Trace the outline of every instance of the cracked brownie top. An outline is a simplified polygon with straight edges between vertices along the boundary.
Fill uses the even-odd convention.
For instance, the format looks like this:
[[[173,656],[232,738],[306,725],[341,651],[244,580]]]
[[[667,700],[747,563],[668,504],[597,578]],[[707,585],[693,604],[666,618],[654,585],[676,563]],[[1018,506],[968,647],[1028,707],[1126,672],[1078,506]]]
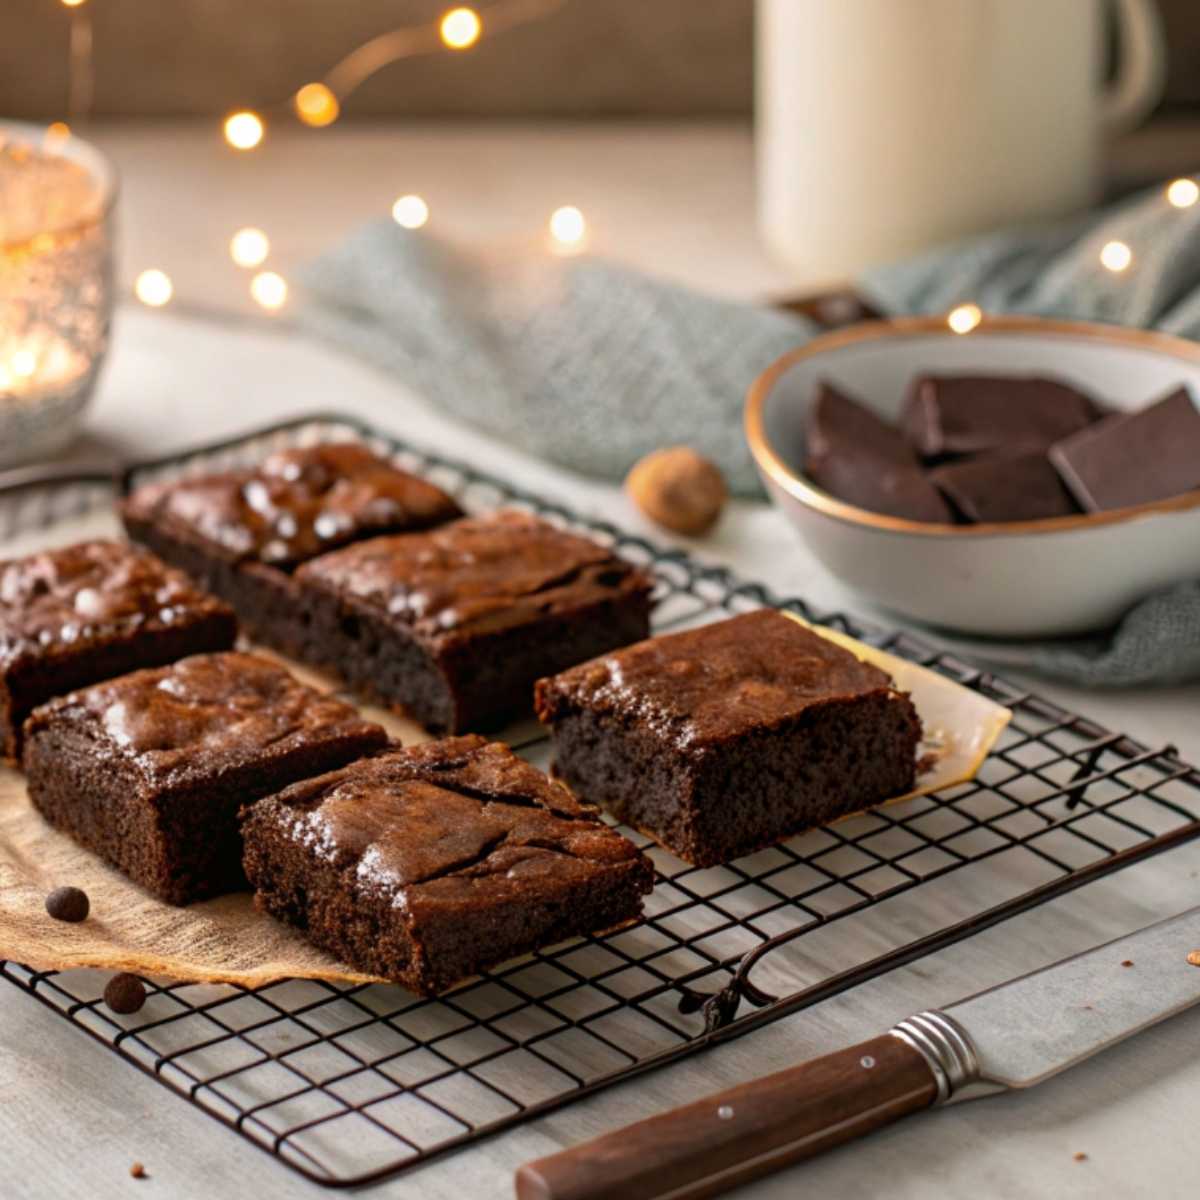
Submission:
[[[0,563],[0,667],[7,667],[18,660],[76,653],[87,645],[127,638],[140,632],[188,625],[197,620],[223,614],[232,622],[232,615],[226,604],[198,590],[182,572],[170,568],[148,553],[117,541],[95,540]]]
[[[653,583],[646,573],[617,556],[608,548],[522,512],[504,511],[456,521],[427,532],[371,539],[315,559],[298,570],[297,579],[364,603],[430,639],[493,631],[533,622],[544,616],[632,592],[649,593]]]
[[[300,748],[348,738],[363,740],[363,750],[382,746],[387,740],[382,728],[362,719],[352,706],[299,682],[288,671],[264,658],[239,651],[191,656],[167,667],[139,671],[70,694],[36,709],[28,725],[30,731],[65,723],[84,728],[99,752],[134,763],[142,777],[155,787],[202,781],[259,761],[266,763]]]
[[[644,891],[650,890],[653,869],[637,848],[598,819],[594,811],[579,804],[569,792],[503,746],[475,735],[391,750],[294,786],[257,804],[251,813],[255,824],[300,847],[341,874],[354,892],[390,895],[392,904],[414,916],[440,906],[491,906],[524,897],[537,901],[584,875],[632,866],[644,873]]]
[[[372,534],[427,528],[462,515],[458,504],[441,489],[392,465],[361,444],[350,442],[283,450],[269,456],[256,469],[228,472],[196,479],[145,485],[124,502],[128,514],[201,539],[227,558],[258,561],[287,569],[320,553]]]

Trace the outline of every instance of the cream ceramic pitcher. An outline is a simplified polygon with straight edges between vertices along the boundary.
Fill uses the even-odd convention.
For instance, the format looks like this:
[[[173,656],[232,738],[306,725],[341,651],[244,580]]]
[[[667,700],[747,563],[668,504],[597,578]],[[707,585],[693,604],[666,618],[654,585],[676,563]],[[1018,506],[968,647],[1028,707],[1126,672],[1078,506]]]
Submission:
[[[758,0],[756,128],[760,225],[767,244],[805,287],[843,282],[870,265],[976,232],[1065,214],[1095,199],[1102,136],[1140,122],[1161,95],[1165,72],[1161,22],[1151,0],[808,0]],[[1106,89],[1102,82],[1107,9],[1115,15],[1120,48],[1115,79]]]

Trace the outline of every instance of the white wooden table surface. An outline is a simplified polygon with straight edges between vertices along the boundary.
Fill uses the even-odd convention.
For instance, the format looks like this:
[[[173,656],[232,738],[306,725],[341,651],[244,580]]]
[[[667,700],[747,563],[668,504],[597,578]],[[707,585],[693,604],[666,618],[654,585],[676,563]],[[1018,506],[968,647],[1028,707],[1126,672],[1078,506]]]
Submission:
[[[181,304],[160,314],[125,306],[91,425],[91,437],[126,454],[168,450],[306,409],[343,406],[419,442],[440,447],[592,513],[640,525],[615,488],[576,478],[462,429],[427,408],[395,381],[265,321],[220,322],[193,315],[200,309],[248,314],[244,274],[230,263],[224,247],[235,228],[254,223],[269,232],[283,273],[408,190],[427,196],[439,227],[454,237],[534,240],[553,206],[575,202],[589,215],[596,249],[712,290],[744,298],[784,289],[788,279],[765,259],[754,241],[749,137],[736,127],[447,130],[425,127],[275,138],[261,158],[235,159],[209,129],[140,126],[99,133],[124,175],[122,279],[155,265],[173,274]],[[737,1193],[757,1200],[798,1194],[888,1196],[892,1200],[968,1194],[980,1200],[1037,1197],[1195,1197],[1195,1128],[1200,1115],[1200,1011],[1185,1015],[1027,1094],[998,1098],[926,1116]],[[372,1195],[450,1200],[508,1195],[518,1163],[701,1094],[880,1031],[893,1021],[1195,904],[1200,846],[1192,846],[1124,873],[763,1031],[607,1092],[378,1187]],[[133,1193],[174,1198],[315,1197],[323,1193],[127,1065],[14,988],[0,985],[0,1196],[104,1200]],[[697,553],[824,604],[847,600],[771,510],[736,504],[716,535],[694,547]],[[1174,741],[1192,761],[1200,760],[1200,687],[1091,694],[1038,682],[1049,696],[1153,744]],[[145,1162],[150,1178],[137,1182],[127,1174],[132,1160]]]

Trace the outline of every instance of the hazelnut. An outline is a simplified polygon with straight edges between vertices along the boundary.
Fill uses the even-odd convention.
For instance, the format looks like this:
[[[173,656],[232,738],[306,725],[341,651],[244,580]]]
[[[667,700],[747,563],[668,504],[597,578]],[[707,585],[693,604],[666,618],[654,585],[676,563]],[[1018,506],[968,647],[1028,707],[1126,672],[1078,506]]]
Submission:
[[[705,534],[716,523],[727,495],[723,477],[715,465],[685,445],[657,450],[641,459],[628,474],[625,485],[630,497],[646,516],[667,529],[685,535]]]

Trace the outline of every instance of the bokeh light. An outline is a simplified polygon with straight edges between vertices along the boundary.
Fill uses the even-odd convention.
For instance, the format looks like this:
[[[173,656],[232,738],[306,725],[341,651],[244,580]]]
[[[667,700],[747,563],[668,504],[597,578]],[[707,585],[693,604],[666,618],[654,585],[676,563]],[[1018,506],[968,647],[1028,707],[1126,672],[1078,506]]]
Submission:
[[[447,11],[442,18],[439,27],[443,43],[449,48],[457,50],[468,49],[477,43],[482,31],[482,22],[476,11],[469,7],[462,6]]]
[[[409,229],[418,229],[425,225],[429,217],[429,208],[423,198],[415,194],[407,194],[397,198],[392,207],[392,215],[394,220],[403,227]]]
[[[224,136],[229,145],[239,150],[251,150],[259,145],[264,135],[264,127],[261,119],[254,111],[242,110],[229,115],[224,122]]]
[[[1103,246],[1100,253],[1100,260],[1102,265],[1111,272],[1118,273],[1125,271],[1132,264],[1133,256],[1131,248],[1125,243],[1121,241],[1113,240]]]
[[[587,233],[586,221],[582,213],[576,206],[561,206],[552,213],[549,223],[550,234],[556,244],[562,249],[577,249],[582,245]]]
[[[275,272],[265,271],[255,275],[251,282],[250,289],[253,299],[262,307],[269,310],[277,310],[285,304],[288,294],[287,282]]]
[[[983,312],[977,304],[967,303],[958,306],[949,312],[946,319],[948,327],[956,334],[966,334],[978,327],[983,318]]]
[[[173,295],[173,285],[169,276],[160,269],[147,269],[140,273],[135,283],[135,293],[141,302],[151,307],[161,307],[169,303]]]
[[[1167,188],[1167,198],[1172,205],[1178,208],[1187,208],[1195,205],[1200,196],[1200,186],[1192,178],[1181,178],[1173,181]]]
[[[247,268],[259,266],[266,260],[270,249],[269,239],[262,230],[250,226],[236,231],[230,242],[230,255],[236,265]]]
[[[338,118],[340,111],[339,101],[333,92],[325,83],[314,82],[305,85],[296,92],[293,101],[296,113],[302,122],[314,127],[322,127],[330,125]]]

